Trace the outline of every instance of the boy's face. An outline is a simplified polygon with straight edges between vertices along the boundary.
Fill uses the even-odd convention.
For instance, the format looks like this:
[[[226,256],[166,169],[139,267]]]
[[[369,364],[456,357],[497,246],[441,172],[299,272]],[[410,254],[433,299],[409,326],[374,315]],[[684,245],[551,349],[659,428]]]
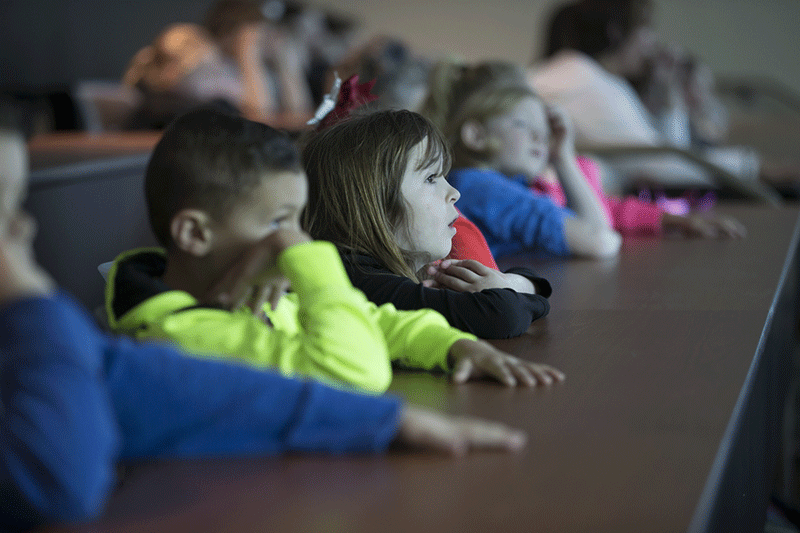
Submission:
[[[258,186],[236,203],[227,219],[214,224],[214,238],[212,248],[213,253],[232,260],[256,242],[260,241],[278,229],[290,229],[300,231],[300,215],[307,201],[307,183],[305,174],[301,172],[284,171],[278,173],[266,175]]]
[[[20,136],[10,132],[0,131],[0,231],[5,231],[9,219],[17,213],[24,198],[26,188],[27,164],[27,155],[24,143]]]
[[[525,98],[505,114],[490,119],[486,124],[488,135],[497,142],[496,166],[501,172],[511,175],[522,175],[530,179],[536,178],[545,168],[549,159],[549,128],[546,111],[543,104],[539,100],[532,98]]]

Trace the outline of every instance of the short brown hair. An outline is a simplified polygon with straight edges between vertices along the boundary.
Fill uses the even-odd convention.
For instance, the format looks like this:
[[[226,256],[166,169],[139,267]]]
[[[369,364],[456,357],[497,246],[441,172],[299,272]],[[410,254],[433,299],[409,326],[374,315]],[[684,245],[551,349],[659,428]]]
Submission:
[[[398,233],[409,231],[408,210],[401,191],[401,183],[413,148],[427,138],[427,149],[417,164],[418,169],[425,168],[442,159],[444,174],[449,171],[451,158],[446,142],[436,127],[421,115],[407,110],[388,110],[348,119],[311,136],[301,152],[309,183],[309,200],[303,216],[304,227],[314,238],[331,241],[346,253],[360,253],[372,256],[392,272],[417,280],[414,268],[416,253],[411,250],[403,250],[396,241]]]
[[[172,244],[170,225],[173,218],[181,209],[193,207],[207,211],[217,220],[225,220],[236,201],[261,183],[268,174],[284,171],[301,172],[298,149],[286,135],[266,125],[206,107],[184,114],[169,125],[155,148],[146,170],[145,189],[151,227],[158,241],[168,249]]]

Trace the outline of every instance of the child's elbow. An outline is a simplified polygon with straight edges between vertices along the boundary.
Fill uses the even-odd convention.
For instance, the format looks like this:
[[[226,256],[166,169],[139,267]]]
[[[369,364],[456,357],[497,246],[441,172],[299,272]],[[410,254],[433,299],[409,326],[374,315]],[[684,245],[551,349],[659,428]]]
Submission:
[[[377,368],[372,369],[365,375],[365,385],[363,388],[369,392],[377,394],[384,394],[388,389],[392,380],[392,369],[387,359],[387,364]]]
[[[365,364],[360,366],[350,365],[346,369],[340,367],[334,376],[338,380],[348,384],[366,393],[380,395],[386,392],[391,384],[392,376],[392,367],[387,356],[384,361],[373,361],[369,364]]]
[[[86,472],[76,472],[74,476],[59,479],[57,475],[48,479],[7,481],[2,484],[2,492],[9,501],[4,502],[2,513],[4,517],[21,524],[36,525],[79,522],[86,522],[97,518],[103,510],[112,486],[110,472],[96,472],[96,476]]]
[[[593,252],[593,257],[599,259],[615,257],[619,252],[622,243],[622,239],[621,235],[612,229],[604,229],[598,233]]]
[[[93,457],[84,456],[66,458],[63,462],[64,469],[58,472],[52,471],[55,483],[48,486],[46,496],[48,509],[46,514],[67,522],[87,521],[96,518],[103,510],[116,480],[116,471],[112,453],[105,454],[98,450],[98,455]]]
[[[97,485],[90,490],[86,490],[82,487],[66,486],[54,499],[52,513],[59,521],[70,522],[84,522],[97,518],[104,509],[110,490],[110,485],[103,484]]]
[[[622,236],[611,228],[599,228],[576,240],[570,244],[570,250],[575,256],[593,259],[605,259],[615,257],[619,252],[622,242]]]

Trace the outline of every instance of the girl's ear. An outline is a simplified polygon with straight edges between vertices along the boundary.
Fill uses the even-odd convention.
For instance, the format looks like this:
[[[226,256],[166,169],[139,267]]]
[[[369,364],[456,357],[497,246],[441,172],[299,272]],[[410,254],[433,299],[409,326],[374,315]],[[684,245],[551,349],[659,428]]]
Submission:
[[[211,217],[205,211],[194,209],[183,209],[176,214],[171,221],[170,228],[171,235],[173,242],[177,248],[197,257],[201,257],[205,255],[210,251],[214,236]]]
[[[461,140],[465,147],[478,152],[488,149],[489,137],[485,127],[476,120],[467,120],[462,126],[460,132]]]

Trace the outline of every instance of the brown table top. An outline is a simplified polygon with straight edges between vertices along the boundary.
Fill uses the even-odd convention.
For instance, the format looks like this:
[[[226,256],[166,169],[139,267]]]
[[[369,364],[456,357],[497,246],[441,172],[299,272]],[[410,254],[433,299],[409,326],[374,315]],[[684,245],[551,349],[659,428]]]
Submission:
[[[162,135],[162,131],[114,131],[95,133],[76,131],[61,131],[38,135],[28,142],[31,172],[70,165],[126,156],[149,154]],[[265,122],[275,128],[295,132],[308,128],[306,122],[311,116],[307,114],[277,114],[266,119]]]
[[[143,132],[106,132],[98,134],[79,132],[57,132],[33,137],[28,143],[31,171],[34,172],[51,168],[112,158],[144,154],[149,154],[162,135],[160,131],[145,131]]]
[[[620,258],[604,262],[531,260],[523,256],[507,258],[501,263],[533,265],[554,284],[551,313],[527,335],[497,344],[524,358],[551,363],[567,373],[566,383],[547,389],[510,389],[488,382],[451,386],[444,376],[413,372],[396,374],[391,390],[415,403],[447,411],[497,419],[528,430],[530,443],[520,454],[479,453],[455,460],[441,455],[394,452],[384,457],[297,457],[145,463],[132,471],[99,524],[77,531],[149,531],[190,532],[301,531],[305,532],[450,531],[592,531],[685,531],[691,523],[758,346],[794,235],[797,208],[723,207],[747,225],[749,237],[738,241],[626,239]]]

